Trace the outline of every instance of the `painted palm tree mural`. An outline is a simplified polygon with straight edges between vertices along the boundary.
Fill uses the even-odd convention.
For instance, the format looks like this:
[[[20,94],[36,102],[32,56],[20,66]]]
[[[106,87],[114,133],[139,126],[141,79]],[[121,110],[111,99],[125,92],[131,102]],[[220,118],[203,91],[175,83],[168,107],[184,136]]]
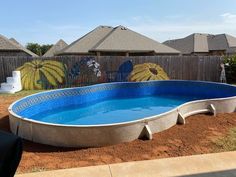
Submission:
[[[61,84],[65,81],[65,74],[66,68],[64,64],[60,62],[51,60],[34,60],[30,62],[27,62],[22,66],[16,69],[20,71],[21,71],[21,77],[23,88],[27,90],[38,89],[45,89],[45,87],[52,87],[54,88]]]
[[[163,68],[156,64],[152,63],[144,63],[142,64],[138,64],[134,66],[133,70],[130,75],[129,78],[130,81],[138,82],[141,81],[158,80],[169,80],[169,78],[165,71],[164,72]]]

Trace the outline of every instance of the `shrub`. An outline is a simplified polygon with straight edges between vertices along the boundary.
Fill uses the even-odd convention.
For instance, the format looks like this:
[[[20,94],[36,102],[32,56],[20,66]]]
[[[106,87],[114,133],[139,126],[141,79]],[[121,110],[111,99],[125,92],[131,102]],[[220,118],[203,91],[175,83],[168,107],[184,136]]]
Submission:
[[[225,67],[226,73],[227,82],[230,83],[236,83],[236,55],[234,56],[226,57],[224,60]]]

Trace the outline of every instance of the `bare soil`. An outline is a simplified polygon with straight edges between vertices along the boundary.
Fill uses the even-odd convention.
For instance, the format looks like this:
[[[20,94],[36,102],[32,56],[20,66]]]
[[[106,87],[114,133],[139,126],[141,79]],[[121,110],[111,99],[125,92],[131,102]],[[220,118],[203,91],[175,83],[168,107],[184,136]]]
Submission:
[[[192,116],[188,118],[185,125],[177,125],[165,131],[153,135],[153,140],[148,141],[140,140],[136,140],[132,142],[119,144],[112,146],[96,148],[81,149],[61,148],[55,147],[24,141],[24,150],[22,159],[18,169],[18,173],[32,172],[37,171],[68,168],[89,166],[132,161],[145,160],[163,158],[199,154],[215,152],[215,145],[212,141],[225,136],[226,136],[230,128],[236,127],[236,113],[230,114],[219,114],[215,117],[208,115],[200,115]],[[20,97],[15,96],[0,96],[0,129],[2,130],[9,131],[9,124],[7,108],[14,101]]]

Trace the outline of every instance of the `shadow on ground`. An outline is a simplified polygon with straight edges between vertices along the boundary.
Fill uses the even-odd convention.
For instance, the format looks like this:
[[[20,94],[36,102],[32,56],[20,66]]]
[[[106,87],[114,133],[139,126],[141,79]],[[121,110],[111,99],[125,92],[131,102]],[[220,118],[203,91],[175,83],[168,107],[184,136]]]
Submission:
[[[27,152],[32,152],[36,153],[45,152],[66,152],[70,151],[81,150],[78,148],[71,148],[57,147],[41,144],[35,143],[25,140],[23,142],[23,150]]]
[[[30,152],[66,152],[70,151],[79,150],[78,148],[69,148],[55,147],[47,145],[40,144],[32,142],[25,140],[23,140],[23,151]],[[0,119],[0,130],[8,132],[10,132],[9,116],[5,116]]]
[[[9,117],[10,116],[5,116],[1,118],[0,119],[0,129],[4,131],[10,132]]]

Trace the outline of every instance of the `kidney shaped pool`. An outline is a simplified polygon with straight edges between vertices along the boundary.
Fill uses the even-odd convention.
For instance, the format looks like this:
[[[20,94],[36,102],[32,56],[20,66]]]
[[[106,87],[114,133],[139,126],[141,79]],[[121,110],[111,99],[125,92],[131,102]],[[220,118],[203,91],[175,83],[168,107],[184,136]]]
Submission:
[[[150,82],[128,83],[110,83],[84,87],[55,90],[43,92],[26,97],[15,102],[9,107],[11,131],[26,139],[46,144],[74,147],[75,146],[97,146],[113,144],[132,140],[144,136],[150,137],[153,133],[161,131],[183,121],[179,121],[180,117],[183,119],[192,114],[208,112],[235,112],[236,87],[229,85],[209,82],[189,81],[152,81]]]

